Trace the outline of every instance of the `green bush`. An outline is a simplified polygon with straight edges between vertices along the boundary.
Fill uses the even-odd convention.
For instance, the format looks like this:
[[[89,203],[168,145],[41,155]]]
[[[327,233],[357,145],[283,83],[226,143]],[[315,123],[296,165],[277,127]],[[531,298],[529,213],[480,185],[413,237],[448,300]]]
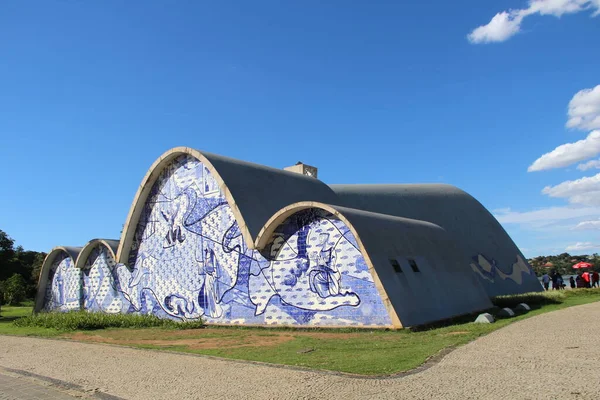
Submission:
[[[109,328],[148,328],[155,327],[175,329],[196,329],[201,328],[203,324],[201,320],[181,322],[165,319],[161,319],[151,315],[127,314],[109,314],[80,311],[62,313],[57,312],[45,313],[41,313],[17,319],[12,323],[18,327],[35,327],[56,329],[61,331],[90,330]]]
[[[24,278],[20,275],[15,273],[9,278],[4,281],[0,282],[0,292],[2,292],[4,302],[8,305],[18,305],[21,301],[25,300],[27,292],[27,283]]]

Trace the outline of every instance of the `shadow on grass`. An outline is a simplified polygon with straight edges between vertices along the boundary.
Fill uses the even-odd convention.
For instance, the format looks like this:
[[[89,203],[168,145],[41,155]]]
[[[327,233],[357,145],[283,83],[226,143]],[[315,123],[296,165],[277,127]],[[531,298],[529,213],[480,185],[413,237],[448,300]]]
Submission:
[[[429,324],[409,328],[412,332],[417,332],[470,323],[474,321],[480,313],[490,313],[497,319],[503,319],[499,314],[500,310],[504,308],[509,308],[513,309],[521,303],[525,303],[529,306],[531,310],[537,310],[547,305],[558,304],[562,304],[567,296],[562,290],[557,292],[551,292],[529,293],[514,295],[497,296],[491,299],[493,306],[492,308],[439,321]],[[522,313],[515,312],[518,316]]]
[[[554,296],[544,293],[529,293],[517,295],[503,296],[498,296],[492,299],[492,302],[496,307],[503,308],[507,307],[512,309],[521,303],[525,303],[533,309],[540,308],[545,305],[558,304],[563,304],[564,298],[560,292]]]
[[[3,322],[11,322],[16,320],[22,318],[22,316],[0,316],[0,323]]]

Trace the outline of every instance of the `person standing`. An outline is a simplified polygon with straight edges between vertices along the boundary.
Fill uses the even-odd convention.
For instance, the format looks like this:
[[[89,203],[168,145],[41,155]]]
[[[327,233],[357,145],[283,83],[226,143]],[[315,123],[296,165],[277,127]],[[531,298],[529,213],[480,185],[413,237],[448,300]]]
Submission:
[[[544,274],[541,278],[543,286],[546,291],[549,290],[549,286],[550,278],[548,274],[546,273],[544,273]]]
[[[576,279],[577,288],[584,288],[585,286],[585,282],[580,272],[578,272]]]
[[[573,276],[571,276],[569,280],[570,284],[570,286],[572,289],[576,288],[576,284],[575,280]]]
[[[590,288],[591,287],[590,282],[590,274],[588,271],[584,271],[586,272],[583,272],[582,277],[585,283],[585,287],[588,288]]]
[[[597,271],[593,271],[592,276],[592,287],[599,287],[600,285],[600,275]]]
[[[553,290],[557,290],[559,289],[558,282],[559,274],[555,271],[553,271],[551,276],[552,284],[552,288]]]

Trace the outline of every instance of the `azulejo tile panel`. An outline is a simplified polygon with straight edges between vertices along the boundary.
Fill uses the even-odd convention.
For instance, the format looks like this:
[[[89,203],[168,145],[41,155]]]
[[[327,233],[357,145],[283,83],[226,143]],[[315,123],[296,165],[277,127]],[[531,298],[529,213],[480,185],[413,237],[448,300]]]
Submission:
[[[210,323],[243,324],[331,326],[390,326],[391,321],[353,235],[345,224],[328,212],[320,209],[306,209],[291,216],[276,229],[267,247],[260,252],[247,248],[233,213],[212,175],[203,163],[191,156],[182,155],[170,163],[161,173],[151,190],[136,229],[128,264],[116,264],[101,244],[90,253],[81,277],[83,308],[91,311],[148,313],[164,318],[191,320],[202,318]]]
[[[65,253],[60,253],[55,258],[49,270],[43,309],[46,311],[66,311],[79,310],[81,306],[82,294],[82,279],[81,270],[75,268],[73,260]]]

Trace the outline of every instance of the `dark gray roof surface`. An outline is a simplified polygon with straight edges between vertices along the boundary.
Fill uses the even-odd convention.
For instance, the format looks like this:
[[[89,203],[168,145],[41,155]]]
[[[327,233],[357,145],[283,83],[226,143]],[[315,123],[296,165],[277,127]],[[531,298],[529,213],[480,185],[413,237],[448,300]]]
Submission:
[[[310,200],[326,203],[335,203],[337,196],[331,188],[320,180],[300,174],[235,159],[205,152],[201,152],[215,168],[225,183],[242,215],[252,237],[256,238],[260,230],[272,215],[287,205],[297,202]]]
[[[451,185],[439,184],[390,184],[388,185],[329,185],[338,194],[339,205],[381,213],[431,222],[440,226],[459,242],[465,253],[471,258],[471,263],[480,254],[495,261],[499,269],[506,273],[510,271],[518,256],[525,258],[501,225],[485,207],[469,194]],[[528,291],[539,291],[539,283],[532,273],[520,285],[508,280],[495,279],[494,283],[487,279],[482,280],[490,296]]]

